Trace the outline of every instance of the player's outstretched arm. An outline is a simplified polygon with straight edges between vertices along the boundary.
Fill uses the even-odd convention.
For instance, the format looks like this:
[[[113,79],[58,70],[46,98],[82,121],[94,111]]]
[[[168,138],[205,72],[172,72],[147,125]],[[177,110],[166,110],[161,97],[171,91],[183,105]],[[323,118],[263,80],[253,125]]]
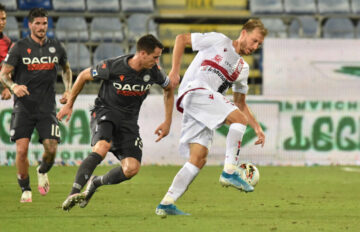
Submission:
[[[58,120],[62,121],[61,120],[66,116],[66,122],[68,122],[71,116],[72,112],[73,105],[77,97],[83,88],[86,82],[88,81],[92,81],[93,79],[90,72],[90,68],[88,68],[80,72],[73,86],[66,104],[61,108],[57,115]]]
[[[5,84],[2,80],[2,78],[0,78],[0,81],[3,87],[3,89],[1,93],[1,99],[4,100],[9,100],[11,98],[11,94],[10,90]]]
[[[178,85],[180,80],[180,76],[181,60],[185,49],[187,45],[191,46],[191,34],[189,33],[184,33],[186,34],[181,34],[176,36],[175,43],[172,56],[172,66],[171,70],[169,74],[171,85],[174,88]]]
[[[174,103],[174,90],[172,86],[170,85],[165,88],[164,89],[164,97],[165,115],[165,119],[163,123],[162,123],[156,128],[155,133],[158,137],[155,142],[157,142],[161,140],[161,139],[169,134],[172,120],[172,115]]]
[[[258,139],[255,143],[255,145],[257,145],[261,144],[262,148],[264,146],[265,142],[265,135],[260,125],[257,121],[247,104],[246,101],[246,96],[247,95],[236,92],[234,92],[234,102],[237,107],[246,115],[248,119],[248,123],[254,130],[257,135]]]
[[[69,97],[72,85],[72,73],[69,62],[65,62],[67,63],[62,67],[62,79],[64,84],[65,90],[61,99],[60,98],[60,103],[62,104],[66,104],[67,100]]]
[[[2,67],[0,74],[0,77],[3,83],[18,97],[22,97],[30,94],[27,89],[27,86],[23,85],[19,85],[13,82],[11,78],[11,72],[12,72],[14,68],[13,66],[8,64],[4,64]]]

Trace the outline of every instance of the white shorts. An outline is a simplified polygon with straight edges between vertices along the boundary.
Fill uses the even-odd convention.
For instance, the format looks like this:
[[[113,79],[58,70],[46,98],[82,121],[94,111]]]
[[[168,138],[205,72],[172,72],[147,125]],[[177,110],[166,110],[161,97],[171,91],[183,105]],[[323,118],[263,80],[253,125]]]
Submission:
[[[214,130],[223,124],[226,118],[230,113],[238,108],[221,94],[220,93],[211,91],[207,89],[195,89],[197,90],[190,91],[184,96],[180,104],[183,109],[183,116],[180,143],[180,154],[184,155],[188,158],[189,154],[189,143],[197,143],[203,145],[209,149],[212,141]]]

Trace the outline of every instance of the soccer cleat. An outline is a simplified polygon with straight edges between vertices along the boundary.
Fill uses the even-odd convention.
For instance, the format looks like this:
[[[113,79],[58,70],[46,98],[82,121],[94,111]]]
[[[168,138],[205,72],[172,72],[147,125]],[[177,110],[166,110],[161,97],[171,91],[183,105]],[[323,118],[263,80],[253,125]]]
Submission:
[[[20,201],[22,203],[32,202],[32,192],[30,191],[24,191],[22,194]]]
[[[64,201],[62,205],[62,209],[65,211],[70,211],[70,209],[76,205],[78,203],[84,200],[85,197],[84,194],[80,193],[76,193],[67,197],[65,201]]]
[[[41,166],[37,167],[38,184],[38,191],[39,191],[41,195],[45,196],[49,191],[50,188],[49,181],[47,174],[48,173],[40,173],[39,171],[40,167]]]
[[[84,198],[79,204],[79,205],[81,208],[85,208],[89,202],[91,198],[95,192],[97,188],[94,184],[93,181],[97,176],[92,176],[89,180],[85,191],[82,193],[85,197]]]
[[[155,213],[160,216],[162,217],[166,217],[168,215],[191,215],[188,213],[186,213],[180,210],[173,204],[167,205],[159,204],[156,209]]]
[[[229,174],[223,171],[220,177],[219,181],[222,186],[226,187],[230,186],[245,192],[252,192],[254,191],[254,187],[249,184],[244,180],[243,180],[237,172],[232,173],[234,174]]]

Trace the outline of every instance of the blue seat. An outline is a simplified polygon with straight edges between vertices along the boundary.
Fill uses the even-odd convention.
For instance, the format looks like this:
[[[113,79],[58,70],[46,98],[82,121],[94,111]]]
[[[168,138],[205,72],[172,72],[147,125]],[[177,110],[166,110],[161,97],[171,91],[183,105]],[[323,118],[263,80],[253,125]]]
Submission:
[[[303,16],[292,20],[290,25],[289,28],[289,37],[292,38],[302,38],[300,37],[307,38],[313,38],[317,37],[318,31],[318,22],[314,17],[310,16]]]
[[[154,5],[153,0],[121,0],[121,8],[123,12],[130,13],[152,13],[154,10]]]
[[[91,23],[90,28],[91,35],[90,37],[91,41],[94,41],[99,42],[97,41],[106,42],[115,42],[113,41],[119,42],[123,40],[124,38],[123,32],[123,28],[119,18],[109,17],[103,17],[99,18],[94,18]]]
[[[7,16],[7,22],[6,26],[4,30],[4,34],[10,38],[13,42],[19,40],[20,38],[19,30],[19,26],[17,21],[15,17],[16,16]]]
[[[29,10],[33,8],[43,8],[49,10],[51,10],[52,9],[51,0],[18,0],[18,8],[21,10]]]
[[[252,14],[276,14],[283,13],[283,8],[282,1],[276,0],[251,0],[250,3],[250,10]]]
[[[109,58],[120,56],[124,54],[124,50],[119,44],[111,43],[101,43],[95,50],[93,58],[93,64],[95,65],[101,61]]]
[[[286,38],[287,36],[287,30],[286,26],[283,21],[279,18],[262,18],[261,20],[266,28],[268,29],[268,37],[277,38]]]
[[[120,8],[119,1],[117,0],[87,0],[87,7],[88,11],[97,12],[119,12]]]
[[[349,13],[350,11],[350,7],[349,0],[318,0],[318,9],[320,14],[324,14],[341,13]]]
[[[86,46],[84,44],[80,43],[68,43],[64,45],[67,52],[68,60],[70,64],[73,71],[78,73],[79,72],[84,69],[91,66],[90,57],[90,53]]]
[[[0,0],[0,3],[5,6],[6,11],[13,11],[17,10],[17,7],[16,0]]]
[[[302,1],[296,0],[284,0],[284,9],[286,13],[291,14],[315,14],[317,11],[316,7],[315,0],[300,0]]]
[[[157,26],[152,19],[149,18],[149,15],[145,14],[136,14],[137,13],[130,15],[131,16],[127,19],[128,33],[128,38],[130,42],[134,42],[140,38],[142,36],[149,33],[155,35],[153,36],[157,36]],[[147,30],[147,22],[149,22],[149,27]]]
[[[352,12],[356,14],[360,13],[360,0],[352,0],[352,5],[351,9],[352,7]]]
[[[85,19],[82,17],[59,17],[57,22],[56,25],[56,36],[59,40],[63,41],[72,42],[83,42],[88,41],[89,37],[89,34],[87,29],[87,25]]]
[[[354,38],[355,33],[354,32],[354,26],[350,19],[348,18],[329,18],[325,23],[323,27],[323,37],[326,38],[350,38],[348,39]]]
[[[48,27],[47,34],[46,34],[48,38],[53,38],[55,37],[54,26],[53,19],[52,17],[48,17]],[[30,34],[30,31],[28,27],[28,19],[26,16],[23,21],[23,26],[21,31],[22,39]]]
[[[85,11],[85,0],[53,0],[53,9],[56,11]]]

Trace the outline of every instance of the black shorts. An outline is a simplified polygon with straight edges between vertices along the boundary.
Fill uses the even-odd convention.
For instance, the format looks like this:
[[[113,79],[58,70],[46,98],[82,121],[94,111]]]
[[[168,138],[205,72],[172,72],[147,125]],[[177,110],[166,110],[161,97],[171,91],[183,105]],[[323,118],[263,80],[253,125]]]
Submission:
[[[119,120],[119,118],[109,113],[103,112],[92,112],[91,119],[91,133],[92,137],[91,144],[93,147],[99,140],[104,140],[111,143],[110,151],[120,160],[128,157],[132,157],[136,159],[141,163],[142,155],[142,140],[139,134],[139,128],[137,122],[131,121]]]
[[[41,144],[44,139],[54,139],[60,142],[60,130],[56,116],[55,112],[39,113],[31,113],[24,111],[19,111],[17,112],[13,112],[11,120],[10,129],[11,141],[15,142],[17,139],[24,138],[28,138],[30,139],[35,127],[39,135],[39,141]]]

